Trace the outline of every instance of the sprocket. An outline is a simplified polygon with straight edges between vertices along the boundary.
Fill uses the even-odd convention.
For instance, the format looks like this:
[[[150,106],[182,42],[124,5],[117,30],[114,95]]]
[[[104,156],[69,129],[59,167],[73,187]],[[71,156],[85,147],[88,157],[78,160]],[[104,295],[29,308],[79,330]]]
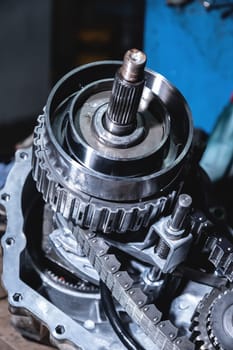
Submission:
[[[209,336],[216,349],[221,350],[232,350],[233,342],[233,289],[228,289],[218,295],[214,301],[209,311],[207,326]]]
[[[215,288],[200,301],[193,316],[190,329],[192,333],[191,336],[191,340],[196,344],[196,349],[203,350],[232,350],[233,338],[233,321],[232,317],[233,313],[233,288],[231,284],[229,288],[223,287],[220,290]]]
[[[192,318],[192,321],[190,329],[192,333],[191,335],[191,339],[195,344],[197,349],[204,350],[216,350],[209,336],[209,333],[207,327],[209,309],[210,309],[214,301],[215,301],[219,294],[219,290],[217,289],[213,289],[210,293],[205,295],[204,297],[199,303]]]

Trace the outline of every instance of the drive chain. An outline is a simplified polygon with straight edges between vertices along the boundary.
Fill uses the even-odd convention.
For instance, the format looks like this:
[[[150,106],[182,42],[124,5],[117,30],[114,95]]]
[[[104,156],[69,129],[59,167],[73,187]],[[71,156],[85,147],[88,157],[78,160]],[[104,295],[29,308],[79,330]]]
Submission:
[[[207,252],[208,256],[208,260],[213,264],[215,268],[231,282],[233,282],[233,247],[231,242],[225,237],[222,237],[212,236],[207,238],[206,243],[204,247],[204,251]]]
[[[103,238],[97,236],[97,234],[77,228],[75,234],[78,241],[87,257],[89,258],[90,262],[97,271],[102,281],[107,285],[113,296],[125,310],[135,323],[136,322],[144,332],[154,343],[159,350],[194,350],[194,344],[186,337],[178,337],[178,329],[168,320],[162,320],[162,314],[154,304],[147,304],[147,297],[140,288],[133,286],[133,280],[130,276],[127,271],[121,270],[121,264],[114,254],[109,252],[110,247]]]

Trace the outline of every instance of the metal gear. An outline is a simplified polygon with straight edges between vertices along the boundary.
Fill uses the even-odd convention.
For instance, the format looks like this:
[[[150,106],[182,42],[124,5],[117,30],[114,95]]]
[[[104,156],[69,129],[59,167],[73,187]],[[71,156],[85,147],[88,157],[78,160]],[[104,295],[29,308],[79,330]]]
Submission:
[[[33,177],[36,182],[38,191],[42,193],[45,201],[50,204],[53,210],[60,213],[75,225],[102,233],[114,233],[137,232],[148,227],[164,209],[170,192],[177,189],[178,180],[186,168],[185,163],[191,147],[193,129],[189,111],[182,96],[161,76],[145,70],[145,78],[136,82],[128,76],[128,63],[120,66],[119,62],[101,62],[80,67],[67,75],[56,85],[49,98],[44,114],[38,118],[38,125],[35,130],[33,160]],[[138,112],[128,109],[136,96],[140,104]],[[110,99],[114,75],[117,69],[125,73],[120,78],[118,72]],[[119,109],[114,108],[117,97],[122,103]],[[135,95],[128,92],[139,90]],[[141,55],[139,55],[139,67],[141,63]],[[177,120],[179,120],[179,128],[176,127]],[[129,81],[125,81],[125,74]],[[132,53],[135,60],[135,52]]]
[[[224,287],[220,290],[218,289],[214,289],[201,300],[197,307],[193,316],[190,329],[191,331],[191,340],[196,344],[196,349],[203,350],[232,350],[233,338],[233,292],[232,285],[228,288]]]
[[[154,344],[155,349],[168,350],[194,350],[194,345],[189,341],[187,337],[179,336],[177,328],[168,320],[161,320],[162,315],[158,308],[153,304],[147,304],[147,297],[140,288],[133,286],[133,281],[128,272],[124,270],[120,262],[111,251],[109,246],[104,239],[100,237],[95,233],[76,227],[76,231],[77,239],[83,249],[83,251],[91,263],[98,272],[102,280],[108,287],[111,291],[114,297],[126,311],[131,318],[135,321]],[[24,282],[20,280],[19,265],[13,265],[10,259],[5,262],[3,274],[4,285],[8,287],[8,292],[10,296],[10,303],[13,308],[18,308],[25,309],[31,315],[36,314],[39,320],[43,319],[44,309],[39,307],[42,299],[46,305],[47,315],[52,315],[56,312],[56,320],[63,320],[61,325],[65,330],[64,335],[59,334],[59,329],[54,331],[54,319],[49,316],[47,325],[49,332],[53,334],[54,341],[57,341],[56,345],[61,349],[59,346],[59,340],[73,344],[78,344],[79,349],[93,349],[93,345],[89,341],[89,333],[84,329],[70,317],[62,312],[59,308],[51,303],[47,303],[39,293],[35,291]],[[30,150],[27,152],[21,152],[16,155],[16,161],[13,171],[18,174],[21,167],[21,176],[15,177],[14,172],[11,176],[15,181],[9,179],[4,189],[6,191],[0,194],[1,198],[5,198],[5,203],[8,213],[14,213],[15,208],[14,203],[10,198],[15,197],[16,202],[20,202],[22,192],[16,191],[20,188],[19,184],[24,182],[30,172],[31,156]],[[24,235],[14,236],[10,233],[15,232],[15,225],[23,230],[23,219],[22,208],[18,207],[16,216],[19,222],[13,220],[8,224],[6,233],[2,241],[5,257],[9,257],[12,247],[19,260],[25,246],[23,245],[21,240],[26,238]],[[99,349],[108,349],[112,347],[105,338],[94,335],[90,340],[102,344]],[[42,271],[41,278],[47,282],[47,276]],[[70,287],[65,284],[61,283],[55,287],[59,289],[59,286]],[[80,333],[84,335],[80,340]],[[61,298],[62,306],[67,305],[62,302]],[[75,328],[75,332],[70,331]]]
[[[45,272],[45,275],[55,282],[59,284],[70,288],[78,291],[89,293],[97,293],[99,292],[99,288],[92,284],[83,280],[77,278],[77,281],[68,281],[70,280],[66,277],[68,276],[61,276],[52,271],[47,269]]]
[[[210,293],[205,295],[204,297],[199,303],[196,309],[191,321],[191,325],[190,329],[192,333],[191,334],[191,341],[195,343],[196,347],[196,349],[203,350],[216,350],[211,340],[210,341],[209,333],[207,328],[208,316],[209,310],[213,303],[215,301],[219,294],[219,290],[217,289],[213,289]]]
[[[232,350],[233,344],[233,289],[228,289],[218,295],[215,299],[209,312],[207,328],[209,333],[209,336],[213,344],[215,349],[222,350]]]
[[[150,222],[156,218],[163,210],[169,198],[163,196],[149,201],[145,201],[141,203],[119,203],[109,202],[96,198],[91,197],[83,192],[71,190],[61,183],[57,179],[49,165],[51,161],[53,167],[57,165],[58,159],[56,160],[52,154],[46,155],[50,141],[46,137],[46,133],[44,129],[45,115],[41,115],[38,119],[38,125],[35,129],[33,167],[33,176],[36,182],[38,191],[42,192],[44,200],[50,204],[54,211],[60,213],[66,218],[72,221],[76,225],[90,229],[94,231],[102,231],[105,233],[116,232],[137,231],[142,228],[148,226]],[[64,171],[59,165],[57,168],[62,178],[66,178]],[[41,147],[41,141],[45,145]]]

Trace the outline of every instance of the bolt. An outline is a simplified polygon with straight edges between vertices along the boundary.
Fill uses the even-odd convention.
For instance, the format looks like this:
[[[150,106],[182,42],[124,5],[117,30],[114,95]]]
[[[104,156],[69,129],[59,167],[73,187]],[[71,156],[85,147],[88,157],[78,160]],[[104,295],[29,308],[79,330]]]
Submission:
[[[192,202],[192,197],[187,194],[181,194],[178,199],[176,206],[172,214],[170,223],[169,224],[169,228],[174,231],[178,231],[182,229],[183,229],[183,225],[186,218],[190,210]]]
[[[55,329],[55,330],[58,335],[63,335],[61,334],[65,333],[65,327],[62,325],[57,325]]]

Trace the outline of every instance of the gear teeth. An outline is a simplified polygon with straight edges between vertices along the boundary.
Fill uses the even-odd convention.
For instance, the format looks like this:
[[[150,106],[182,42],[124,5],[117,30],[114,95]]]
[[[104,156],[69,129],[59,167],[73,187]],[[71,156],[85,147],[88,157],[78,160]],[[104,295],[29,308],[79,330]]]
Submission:
[[[213,302],[209,310],[208,314],[207,329],[211,340],[216,350],[231,350],[233,345],[229,343],[232,342],[232,337],[230,342],[227,342],[227,346],[225,343],[225,338],[226,336],[223,324],[224,320],[223,319],[225,314],[226,308],[233,305],[233,287],[231,284],[230,288],[220,291],[218,295]],[[219,321],[219,324],[215,323]],[[217,314],[217,320],[216,316]]]
[[[64,277],[58,275],[52,271],[47,269],[46,272],[50,279],[57,283],[61,285],[69,288],[75,290],[88,293],[97,293],[98,291],[98,287],[82,280],[77,280],[77,283],[70,282]]]
[[[191,339],[195,344],[197,349],[204,350],[223,350],[226,348],[221,345],[221,340],[217,337],[215,333],[217,331],[213,327],[214,324],[212,319],[213,315],[217,315],[217,319],[223,317],[222,313],[218,313],[213,309],[219,306],[218,303],[221,303],[223,298],[227,298],[226,302],[228,301],[233,306],[233,297],[228,293],[233,293],[232,284],[229,288],[224,287],[220,290],[214,288],[210,293],[206,295],[198,305],[192,319],[192,323],[190,328],[191,332]],[[226,308],[218,310],[224,312]],[[230,349],[232,349],[230,345]]]
[[[82,192],[77,184],[77,179],[65,178],[68,167],[64,160],[57,157],[49,142],[49,137],[45,128],[45,115],[39,118],[35,134],[33,168],[33,177],[37,184],[38,191],[42,192],[44,200],[49,203],[54,210],[62,214],[64,218],[72,221],[77,234],[77,238],[85,254],[98,272],[101,278],[122,306],[132,318],[161,350],[194,350],[194,344],[186,338],[178,336],[178,329],[168,320],[161,320],[162,315],[155,305],[147,305],[147,297],[141,289],[130,285],[131,279],[126,271],[121,271],[121,264],[114,255],[108,252],[100,253],[103,249],[101,241],[98,236],[93,235],[92,231],[107,233],[123,233],[129,231],[135,232],[147,227],[151,221],[156,219],[170,203],[169,197],[162,197],[153,200],[131,203],[121,202],[116,203],[92,197]],[[74,284],[53,273],[49,275],[63,285],[73,288]],[[74,287],[79,290],[84,287],[82,280]],[[88,229],[89,233],[81,228]]]
[[[209,309],[213,302],[217,297],[219,292],[219,290],[215,289],[213,289],[210,293],[205,295],[202,300],[198,304],[191,321],[190,332],[191,330],[191,335],[190,339],[195,345],[197,350],[216,350],[216,349],[209,335],[209,331],[207,327],[208,325],[208,315]]]
[[[45,128],[45,114],[38,117],[38,124],[35,129],[34,136],[34,149],[32,163],[33,173],[33,177],[36,182],[37,190],[43,194],[43,198],[45,202],[49,203],[54,211],[60,213],[74,224],[84,228],[89,229],[95,232],[112,233],[123,233],[129,231],[135,232],[147,227],[152,220],[156,219],[166,205],[168,198],[162,197],[153,201],[132,204],[128,203],[114,203],[94,198],[78,190],[74,190],[75,186],[75,180],[65,178],[65,173],[58,161],[58,157],[55,157],[49,144],[48,137]],[[67,189],[63,184],[64,180],[68,185]],[[55,175],[51,169],[56,170]]]

